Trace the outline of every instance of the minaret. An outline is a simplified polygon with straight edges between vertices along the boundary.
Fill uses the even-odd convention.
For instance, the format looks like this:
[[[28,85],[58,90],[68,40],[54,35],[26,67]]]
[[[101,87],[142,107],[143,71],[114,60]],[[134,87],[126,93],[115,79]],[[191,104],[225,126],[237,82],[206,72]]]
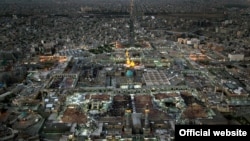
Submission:
[[[145,115],[145,128],[148,128],[149,127],[149,123],[148,116],[150,111],[147,103],[145,110],[144,109]]]
[[[144,127],[143,130],[143,134],[146,135],[150,134],[149,120],[148,118],[150,110],[149,111],[149,107],[147,103],[146,106],[146,107],[144,111],[145,117]]]
[[[129,128],[130,126],[130,120],[131,114],[131,110],[127,104],[127,109],[125,110],[126,122],[126,128]]]
[[[131,109],[129,108],[129,104],[127,104],[127,107],[125,111],[125,126],[124,130],[125,134],[130,135],[132,134],[132,129],[130,123],[131,113]]]

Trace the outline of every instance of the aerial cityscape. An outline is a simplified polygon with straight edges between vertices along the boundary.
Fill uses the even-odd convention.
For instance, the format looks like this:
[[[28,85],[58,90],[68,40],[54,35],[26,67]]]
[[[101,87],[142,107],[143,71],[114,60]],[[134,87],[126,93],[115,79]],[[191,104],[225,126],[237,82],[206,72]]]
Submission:
[[[250,125],[250,4],[250,0],[0,0],[0,141],[175,141],[175,125]]]

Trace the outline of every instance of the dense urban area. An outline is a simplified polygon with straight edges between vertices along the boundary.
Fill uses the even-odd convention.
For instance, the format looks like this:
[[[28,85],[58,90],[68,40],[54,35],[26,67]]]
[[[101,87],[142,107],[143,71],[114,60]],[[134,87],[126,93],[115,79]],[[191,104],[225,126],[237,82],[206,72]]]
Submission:
[[[0,7],[0,141],[126,141],[174,141],[175,125],[250,125],[250,0],[103,0],[0,0]]]

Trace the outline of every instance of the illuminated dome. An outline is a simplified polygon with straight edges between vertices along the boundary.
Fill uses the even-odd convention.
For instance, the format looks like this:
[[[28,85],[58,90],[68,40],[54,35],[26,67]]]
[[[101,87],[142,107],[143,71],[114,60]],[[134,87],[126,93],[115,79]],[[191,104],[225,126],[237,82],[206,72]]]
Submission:
[[[126,66],[129,67],[133,67],[131,68],[135,67],[135,62],[134,61],[130,59],[130,56],[128,51],[127,49],[125,54],[126,56]]]
[[[132,70],[127,70],[126,75],[126,77],[133,77],[134,74]]]

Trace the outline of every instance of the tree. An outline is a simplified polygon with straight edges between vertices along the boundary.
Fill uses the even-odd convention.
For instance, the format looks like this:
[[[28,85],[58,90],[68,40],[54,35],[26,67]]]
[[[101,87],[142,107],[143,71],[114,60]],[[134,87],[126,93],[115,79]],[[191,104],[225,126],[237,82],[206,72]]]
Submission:
[[[4,72],[1,77],[0,80],[0,82],[4,82],[7,86],[10,86],[12,83],[11,75],[9,73],[5,72]]]
[[[1,63],[2,66],[5,66],[7,64],[7,60],[5,59],[3,59]]]

